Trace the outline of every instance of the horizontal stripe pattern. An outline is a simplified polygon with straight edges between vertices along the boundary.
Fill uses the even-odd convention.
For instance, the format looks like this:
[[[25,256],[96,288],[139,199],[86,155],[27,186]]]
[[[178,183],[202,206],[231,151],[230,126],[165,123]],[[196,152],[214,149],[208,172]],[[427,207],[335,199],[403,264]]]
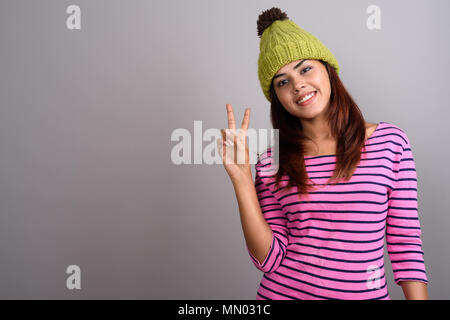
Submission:
[[[317,186],[306,195],[298,196],[297,188],[276,190],[270,149],[260,156],[256,165],[255,187],[263,215],[272,230],[272,241],[267,256],[260,262],[247,250],[256,268],[264,273],[255,299],[295,300],[312,299],[350,299],[354,300],[377,299],[389,299],[384,268],[384,253],[385,241],[396,284],[402,281],[417,281],[428,283],[424,260],[418,211],[416,170],[409,140],[404,131],[392,123],[380,122],[362,150],[360,163],[349,181],[339,181],[336,185],[326,184],[336,166],[336,155],[316,156],[305,156],[305,163],[308,176]],[[280,186],[285,187],[289,179],[285,175]]]

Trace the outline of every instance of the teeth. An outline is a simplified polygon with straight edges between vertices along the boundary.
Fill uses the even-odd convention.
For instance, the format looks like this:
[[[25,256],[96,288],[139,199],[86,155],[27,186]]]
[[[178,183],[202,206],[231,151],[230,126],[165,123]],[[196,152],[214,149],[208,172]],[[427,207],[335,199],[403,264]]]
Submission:
[[[310,99],[311,98],[315,95],[315,92],[314,92],[310,94],[304,97],[304,98],[297,102],[297,104],[299,104],[305,102],[305,101]]]

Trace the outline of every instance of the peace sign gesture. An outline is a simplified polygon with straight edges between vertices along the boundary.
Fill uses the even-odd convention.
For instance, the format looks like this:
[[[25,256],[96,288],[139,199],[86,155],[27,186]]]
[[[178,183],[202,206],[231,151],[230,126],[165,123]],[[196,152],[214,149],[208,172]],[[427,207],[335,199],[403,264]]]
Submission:
[[[250,118],[250,108],[246,108],[243,120],[238,133],[236,130],[236,124],[233,111],[231,104],[227,104],[226,106],[228,122],[228,129],[221,129],[222,137],[224,139],[218,139],[218,148],[221,155],[224,166],[231,179],[236,180],[243,178],[252,178],[251,169],[249,161],[249,151],[246,137]]]

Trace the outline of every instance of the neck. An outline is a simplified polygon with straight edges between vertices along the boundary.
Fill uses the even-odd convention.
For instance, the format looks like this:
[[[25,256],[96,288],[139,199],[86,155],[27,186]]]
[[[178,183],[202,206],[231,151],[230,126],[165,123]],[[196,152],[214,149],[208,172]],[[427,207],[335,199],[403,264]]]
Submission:
[[[317,119],[300,119],[303,130],[305,136],[309,139],[315,141],[329,141],[334,139],[331,133],[331,129],[326,121]]]

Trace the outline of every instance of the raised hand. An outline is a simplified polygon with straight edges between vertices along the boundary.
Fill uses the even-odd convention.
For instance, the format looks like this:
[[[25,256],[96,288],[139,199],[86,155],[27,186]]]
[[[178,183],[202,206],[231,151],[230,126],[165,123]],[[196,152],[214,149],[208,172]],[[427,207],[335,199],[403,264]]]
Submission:
[[[243,120],[242,121],[241,127],[237,133],[236,128],[236,124],[233,111],[231,104],[227,104],[226,106],[228,122],[228,128],[224,129],[221,129],[222,139],[218,139],[218,148],[221,155],[224,166],[229,176],[233,180],[252,177],[251,168],[249,161],[249,151],[246,137],[250,118],[250,108],[246,108]]]

